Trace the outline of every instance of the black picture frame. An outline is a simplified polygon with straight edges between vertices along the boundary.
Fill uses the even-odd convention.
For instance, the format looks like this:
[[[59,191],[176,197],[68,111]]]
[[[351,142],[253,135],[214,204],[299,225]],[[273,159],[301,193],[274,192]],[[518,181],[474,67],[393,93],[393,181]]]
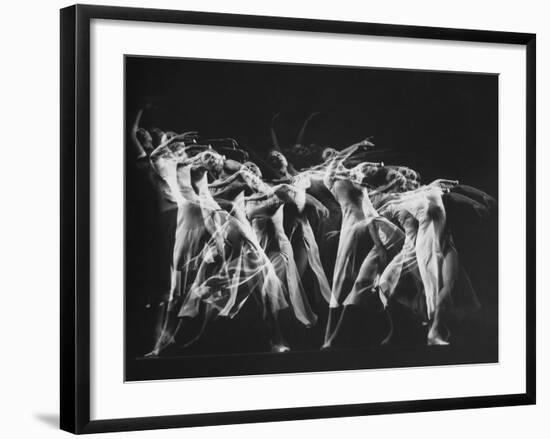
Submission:
[[[534,404],[536,400],[536,323],[535,319],[536,291],[536,200],[535,148],[536,138],[536,38],[535,34],[351,22],[166,10],[81,5],[61,9],[60,30],[60,61],[61,199],[61,277],[60,424],[62,429],[76,434],[151,429],[336,417]],[[526,47],[526,160],[527,164],[526,255],[526,392],[517,394],[358,404],[214,413],[188,414],[121,419],[90,420],[90,124],[90,23],[91,19],[122,20],[313,32],[430,39],[522,45]]]

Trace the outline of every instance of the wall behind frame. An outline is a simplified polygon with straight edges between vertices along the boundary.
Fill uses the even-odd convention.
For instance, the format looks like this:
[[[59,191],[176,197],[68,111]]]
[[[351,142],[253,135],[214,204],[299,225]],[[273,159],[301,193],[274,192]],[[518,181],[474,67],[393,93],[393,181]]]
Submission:
[[[0,107],[4,123],[3,168],[0,177],[3,204],[0,224],[2,248],[0,252],[3,317],[0,321],[5,361],[0,366],[3,388],[1,406],[6,415],[0,429],[7,437],[38,436],[48,438],[66,435],[57,430],[58,408],[58,340],[59,234],[58,85],[58,9],[71,3],[61,1],[41,2],[33,0],[25,2],[10,2],[3,16],[2,31],[2,99]],[[320,437],[333,437],[344,432],[350,437],[373,436],[419,438],[439,432],[449,439],[488,434],[497,437],[516,437],[528,430],[533,438],[545,437],[548,429],[544,416],[550,408],[550,382],[541,372],[547,365],[549,348],[542,349],[550,333],[550,325],[543,320],[543,313],[548,301],[542,295],[550,280],[545,272],[550,260],[543,250],[550,244],[550,234],[541,227],[550,214],[547,192],[550,188],[550,177],[542,171],[550,165],[549,153],[539,147],[538,154],[538,343],[538,406],[354,418],[204,428],[182,431],[175,430],[135,433],[141,437],[167,437],[214,438],[220,436],[245,438],[314,435]],[[466,0],[450,4],[434,1],[355,2],[351,0],[324,3],[290,0],[261,3],[252,0],[126,1],[91,1],[87,3],[241,13],[453,27],[474,28],[537,33],[538,65],[538,145],[544,145],[548,135],[542,121],[550,117],[545,111],[550,103],[550,89],[542,80],[548,73],[550,62],[549,47],[550,36],[543,2],[529,0],[507,4],[495,1]]]

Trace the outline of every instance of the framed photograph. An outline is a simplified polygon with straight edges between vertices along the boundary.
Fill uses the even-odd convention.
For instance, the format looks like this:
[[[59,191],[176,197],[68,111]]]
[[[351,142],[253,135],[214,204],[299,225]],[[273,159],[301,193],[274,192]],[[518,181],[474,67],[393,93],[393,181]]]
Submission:
[[[78,5],[61,9],[61,429],[85,433],[530,404],[535,404],[535,34],[194,12]]]

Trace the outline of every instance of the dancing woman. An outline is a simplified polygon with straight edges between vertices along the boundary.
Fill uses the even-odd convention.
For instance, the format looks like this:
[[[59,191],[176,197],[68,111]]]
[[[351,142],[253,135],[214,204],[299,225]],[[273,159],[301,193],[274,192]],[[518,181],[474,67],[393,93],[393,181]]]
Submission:
[[[130,131],[130,138],[135,149],[137,159],[139,160],[143,158],[148,157],[153,150],[153,139],[150,133],[145,129],[140,126],[140,122],[144,112],[145,108],[151,107],[149,105],[144,108],[141,108],[138,112],[135,120]]]
[[[203,215],[203,202],[193,188],[193,184],[203,179],[207,171],[216,169],[217,164],[210,152],[206,151],[188,159],[184,148],[170,149],[167,144],[162,144],[154,151],[151,157],[157,171],[163,177],[170,192],[178,207],[170,279],[170,292],[161,330],[154,348],[150,355],[156,356],[164,349],[174,342],[174,337],[181,323],[177,317],[178,307],[185,297],[200,265],[200,254],[210,237]]]
[[[416,239],[415,251],[420,275],[424,289],[426,312],[426,318],[431,322],[427,337],[427,344],[432,345],[444,345],[449,343],[450,332],[445,322],[445,318],[452,309],[453,302],[451,293],[456,290],[462,295],[467,295],[475,302],[475,294],[468,279],[460,266],[458,256],[451,233],[447,225],[447,216],[442,198],[443,193],[458,182],[440,179],[418,189],[401,194],[390,202],[389,208],[398,211],[406,211],[418,221],[418,229]],[[461,289],[455,288],[461,280]]]
[[[322,264],[316,238],[310,223],[311,216],[318,217],[320,223],[329,217],[329,210],[311,193],[306,192],[304,208],[299,209],[295,203],[288,203],[284,210],[284,229],[292,244],[294,257],[301,280],[307,269],[311,269],[312,277],[318,293],[328,303],[330,299],[330,290],[329,283]],[[310,191],[312,182],[310,178],[311,172],[299,173],[293,169],[289,169],[289,165],[285,156],[278,151],[272,151],[269,156],[270,165],[274,168],[280,177],[276,182],[294,185],[295,182],[302,180],[307,182],[306,190]]]
[[[183,160],[191,151],[187,148],[182,148],[188,143],[194,142],[196,138],[196,133],[190,132],[179,135],[174,135],[172,139],[155,148],[153,146],[153,139],[150,133],[139,125],[145,110],[152,107],[149,103],[143,108],[139,110],[131,130],[130,137],[137,154],[137,167],[144,175],[154,189],[153,196],[159,215],[155,234],[158,238],[153,243],[152,253],[156,253],[158,265],[156,265],[159,282],[147,299],[147,308],[151,307],[156,315],[155,331],[158,339],[165,317],[167,304],[171,285],[173,253],[177,223],[178,207],[174,193],[177,193],[176,176],[176,169],[178,160]],[[185,152],[178,157],[178,149]]]
[[[257,187],[258,193],[246,198],[246,211],[261,246],[264,250],[272,264],[282,285],[285,296],[290,304],[297,319],[307,327],[313,326],[318,318],[312,310],[302,285],[298,270],[295,262],[293,248],[285,232],[283,222],[283,211],[285,204],[292,204],[301,212],[306,204],[305,188],[310,184],[307,179],[297,179],[293,185],[281,184],[271,188],[250,173],[244,177],[250,179],[250,185]]]
[[[378,286],[380,276],[387,265],[403,247],[405,236],[401,229],[381,215],[374,206],[370,198],[386,188],[378,188],[378,191],[372,191],[367,182],[371,174],[378,171],[379,167],[368,163],[363,163],[350,170],[349,177],[356,186],[360,187],[363,193],[362,206],[369,232],[374,244],[362,264],[353,288],[343,305],[359,305],[362,299],[370,293],[375,291]]]
[[[381,344],[388,344],[392,339],[394,331],[393,319],[390,310],[394,300],[410,308],[416,314],[425,316],[426,310],[423,288],[416,255],[416,242],[418,230],[418,221],[409,210],[400,208],[398,204],[389,202],[399,196],[392,197],[392,194],[397,194],[418,188],[420,184],[420,175],[415,171],[405,167],[387,167],[380,170],[385,172],[387,184],[371,193],[376,201],[379,213],[401,227],[405,235],[404,241],[400,251],[391,259],[380,276],[378,288],[379,296],[387,315],[390,328],[387,335]],[[396,294],[399,284],[407,278],[412,281],[412,295],[410,288],[403,291],[409,294]]]
[[[311,277],[317,292],[324,301],[328,304],[330,300],[331,289],[321,261],[319,249],[315,235],[305,211],[309,208],[315,212],[320,222],[325,221],[329,215],[328,209],[312,195],[306,193],[306,199],[305,208],[301,211],[294,205],[284,213],[287,220],[287,234],[292,244],[295,260],[300,278],[304,280],[308,269],[310,269]]]
[[[240,215],[232,215],[222,209],[212,196],[204,173],[201,178],[192,182],[189,178],[180,182],[189,188],[196,190],[206,230],[208,230],[210,237],[200,253],[200,263],[191,286],[183,301],[178,317],[196,317],[203,310],[203,325],[198,334],[184,346],[188,346],[199,339],[209,322],[218,316],[233,318],[251,295],[255,295],[262,305],[263,315],[270,332],[272,350],[278,352],[287,351],[288,347],[282,336],[277,319],[280,311],[288,307],[279,281],[269,260],[261,248],[251,228],[247,223],[239,220]],[[209,171],[214,175],[219,175],[224,165],[223,157],[208,151],[202,154],[210,154],[210,158],[215,164]]]
[[[342,214],[340,234],[336,259],[334,268],[327,326],[325,334],[324,348],[329,348],[340,317],[343,305],[356,280],[361,265],[373,244],[367,224],[362,204],[363,200],[363,191],[349,179],[349,170],[342,164],[356,152],[374,146],[369,141],[363,141],[334,154],[331,159],[326,170],[324,180],[325,185],[329,189],[340,206]]]
[[[376,173],[379,168],[378,164],[363,163],[346,172],[343,168],[338,173],[336,178],[346,181],[361,193],[360,200],[363,218],[355,227],[366,228],[370,240],[359,244],[364,245],[373,242],[358,270],[351,289],[345,292],[345,299],[339,299],[344,308],[337,323],[332,332],[327,332],[323,348],[328,348],[332,347],[345,320],[346,311],[350,305],[359,305],[366,303],[366,299],[376,291],[379,278],[387,264],[402,248],[404,240],[404,234],[399,228],[378,213],[371,202],[368,187],[366,180],[371,174]]]
[[[239,172],[224,180],[209,185],[217,200],[221,197],[231,200],[231,211],[236,217],[241,217],[240,194],[246,194],[246,210],[262,246],[266,250],[285,289],[285,293],[293,308],[298,319],[307,326],[313,325],[316,318],[311,310],[303,289],[301,280],[306,268],[310,267],[322,297],[328,302],[330,295],[330,288],[320,261],[320,257],[315,238],[304,213],[306,207],[316,210],[319,215],[326,215],[326,208],[312,196],[303,192],[309,184],[309,180],[304,174],[293,177],[289,184],[282,184],[272,188],[261,181],[261,172],[257,166],[252,163],[245,163]],[[282,222],[290,222],[292,228],[289,239]],[[282,221],[290,217],[289,221]],[[288,246],[289,241],[293,244]]]

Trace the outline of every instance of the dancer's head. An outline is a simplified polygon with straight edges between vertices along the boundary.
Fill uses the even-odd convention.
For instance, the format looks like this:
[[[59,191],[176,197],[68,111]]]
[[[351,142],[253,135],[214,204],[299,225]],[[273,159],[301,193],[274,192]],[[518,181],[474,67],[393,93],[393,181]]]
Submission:
[[[192,157],[196,155],[200,152],[200,149],[195,150],[191,150],[186,147],[185,143],[176,141],[175,141],[168,144],[168,148],[177,160],[182,160],[188,157]]]
[[[151,135],[146,129],[142,128],[138,128],[136,132],[136,136],[139,142],[145,151],[148,156],[153,150],[153,140]]]
[[[153,141],[153,143],[154,147],[158,147],[162,142],[163,136],[164,136],[164,132],[158,128],[157,127],[153,127],[150,131]]]
[[[399,166],[395,168],[406,180],[400,187],[404,190],[414,190],[420,186],[420,174],[416,171],[412,169],[405,166]]]
[[[326,162],[327,161],[333,158],[337,155],[337,150],[333,148],[329,147],[326,147],[322,152],[322,160]]]
[[[200,164],[209,172],[215,176],[219,175],[223,169],[225,158],[221,155],[212,150],[202,151],[199,155],[200,159]]]
[[[398,169],[394,168],[388,168],[386,176],[386,183],[392,183],[396,186],[395,187],[401,190],[405,189],[407,183],[407,179]]]
[[[372,185],[373,180],[383,166],[383,163],[378,163],[364,162],[357,165],[349,171],[349,177],[352,182],[361,186]]]
[[[278,151],[273,151],[269,154],[268,159],[268,161],[271,166],[277,171],[281,173],[286,173],[288,168],[288,162],[286,158],[283,154]]]
[[[248,161],[244,163],[243,162],[243,167],[248,171],[255,175],[257,177],[262,178],[262,173],[260,169],[254,162]]]
[[[166,138],[166,140],[169,140],[178,135],[176,132],[172,131],[166,131],[164,134]]]

